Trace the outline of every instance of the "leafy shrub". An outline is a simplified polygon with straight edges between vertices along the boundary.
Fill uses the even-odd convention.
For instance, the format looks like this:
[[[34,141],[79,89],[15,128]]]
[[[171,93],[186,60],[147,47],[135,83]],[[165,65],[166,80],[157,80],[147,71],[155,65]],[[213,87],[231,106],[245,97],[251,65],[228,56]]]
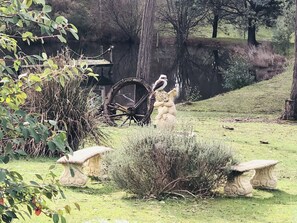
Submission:
[[[253,76],[251,71],[251,67],[247,61],[242,58],[237,58],[239,59],[233,59],[227,69],[223,71],[223,81],[224,79],[223,87],[227,89],[232,90],[240,88],[251,84],[255,81],[255,77]]]
[[[199,101],[201,99],[201,95],[199,90],[197,86],[193,87],[187,87],[186,90],[186,101],[191,102]]]
[[[41,113],[42,120],[57,120],[57,126],[61,129],[67,130],[67,135],[68,143],[73,150],[77,150],[83,141],[90,135],[95,142],[104,141],[105,137],[99,127],[99,119],[96,114],[98,107],[94,107],[92,103],[94,97],[96,97],[91,88],[81,88],[80,85],[84,80],[81,76],[81,78],[66,80],[64,86],[58,84],[54,81],[44,82],[42,92],[32,92],[27,107],[32,112]],[[52,153],[43,145],[39,144],[32,147],[28,141],[30,146],[27,146],[27,153],[37,156],[40,155],[47,155]]]
[[[291,19],[295,17],[295,11],[296,9],[295,4],[291,5],[290,6],[290,2],[286,2],[284,7],[283,10],[283,15],[281,16],[277,19],[275,29],[274,27],[273,32],[272,41],[274,42],[275,48],[277,52],[286,55],[288,55],[291,44],[291,40],[294,33],[295,27],[295,19]]]
[[[142,129],[135,134],[131,134],[121,148],[113,152],[109,168],[112,177],[119,187],[142,197],[153,197],[160,198],[164,196],[172,194],[178,195],[188,194],[204,196],[208,196],[225,181],[225,172],[223,168],[228,164],[233,162],[231,151],[221,144],[211,142],[197,141],[195,137],[191,136],[178,135],[172,132],[162,132]]]

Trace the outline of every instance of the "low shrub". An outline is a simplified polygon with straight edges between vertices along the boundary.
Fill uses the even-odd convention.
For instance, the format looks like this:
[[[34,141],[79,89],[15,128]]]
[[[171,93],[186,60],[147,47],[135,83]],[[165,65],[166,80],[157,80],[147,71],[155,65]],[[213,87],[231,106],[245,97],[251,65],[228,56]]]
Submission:
[[[239,59],[234,59],[230,62],[230,66],[225,70],[223,72],[223,81],[224,79],[223,87],[230,90],[238,89],[251,84],[255,81],[255,77],[256,76],[252,75],[251,68],[250,64],[244,59],[242,58],[237,58]]]
[[[212,195],[214,191],[224,183],[226,178],[224,167],[233,162],[232,151],[222,144],[197,140],[192,136],[178,135],[172,132],[161,132],[157,130],[147,130],[143,129],[127,138],[120,149],[115,150],[112,154],[109,170],[112,177],[118,186],[123,189],[142,197],[152,197],[161,198],[168,195],[179,195],[184,196],[185,194],[197,196],[207,196]]]
[[[87,139],[98,144],[103,142],[106,138],[104,133],[100,130],[100,120],[97,114],[99,106],[98,101],[99,96],[95,94],[92,88],[85,86],[88,75],[81,73],[81,75],[76,75],[72,78],[63,79],[62,84],[58,83],[53,80],[47,81],[46,79],[42,84],[42,90],[41,92],[30,90],[26,93],[30,95],[24,108],[31,113],[40,114],[41,123],[47,120],[53,120],[58,128],[67,132],[68,143],[73,151],[77,150],[82,143]],[[55,155],[43,142],[37,143],[32,140],[26,142],[24,147],[27,153],[34,156],[47,155]],[[67,66],[69,58],[62,54],[52,59],[62,64],[59,67]],[[80,72],[78,68],[76,72]]]
[[[41,113],[41,120],[56,120],[58,128],[65,130],[67,133],[68,142],[71,148],[75,151],[89,135],[93,136],[94,141],[98,143],[105,138],[103,133],[99,130],[99,119],[96,115],[97,108],[92,106],[93,97],[96,97],[92,91],[92,89],[83,89],[79,86],[84,79],[80,78],[66,81],[64,87],[53,81],[43,83],[43,92],[31,92],[27,105],[27,109],[35,113]],[[49,155],[51,152],[47,150],[44,145],[40,144],[33,145],[33,142],[26,142],[29,144],[26,148],[27,153],[35,156],[42,155]]]

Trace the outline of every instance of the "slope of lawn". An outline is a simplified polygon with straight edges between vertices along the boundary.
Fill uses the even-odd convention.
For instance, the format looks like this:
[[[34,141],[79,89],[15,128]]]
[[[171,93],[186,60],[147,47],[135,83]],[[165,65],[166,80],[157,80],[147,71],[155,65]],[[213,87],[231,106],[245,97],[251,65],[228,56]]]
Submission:
[[[58,209],[66,204],[72,205],[72,213],[66,216],[68,222],[74,223],[129,222],[133,223],[140,222],[179,223],[206,222],[223,223],[256,222],[261,223],[276,222],[280,223],[297,222],[297,139],[296,135],[297,125],[293,122],[286,122],[278,120],[284,105],[284,101],[289,95],[291,83],[292,67],[289,67],[288,71],[270,80],[261,82],[208,100],[197,102],[187,106],[183,105],[178,105],[178,128],[192,128],[198,138],[220,141],[231,146],[237,159],[241,161],[246,161],[254,159],[276,159],[280,161],[276,168],[276,174],[278,178],[278,189],[273,191],[253,190],[253,197],[231,198],[226,197],[222,194],[214,198],[201,199],[197,198],[183,199],[173,198],[161,201],[152,199],[146,200],[133,198],[130,194],[118,189],[112,182],[88,183],[86,188],[64,188],[67,200],[59,199],[50,205]],[[25,160],[13,161],[6,165],[1,164],[1,166],[19,171],[28,180],[36,179],[33,173],[45,174],[50,165],[54,164],[57,159],[33,159],[29,158]],[[122,140],[126,135],[139,131],[139,127],[116,128],[104,127],[106,131],[110,132],[111,145],[117,150]],[[42,215],[31,219],[15,221],[16,222],[28,222],[32,223],[51,222]],[[57,165],[54,171],[59,176],[62,171],[62,167]],[[81,207],[80,212],[74,208],[73,202],[79,203]]]
[[[196,102],[189,106],[183,105],[179,106],[179,110],[189,111],[220,112],[242,113],[251,114],[280,114],[284,107],[285,99],[289,98],[291,86],[293,73],[293,67],[291,63],[285,72],[269,80],[259,82],[255,84],[245,87],[241,89],[222,94],[207,100]]]

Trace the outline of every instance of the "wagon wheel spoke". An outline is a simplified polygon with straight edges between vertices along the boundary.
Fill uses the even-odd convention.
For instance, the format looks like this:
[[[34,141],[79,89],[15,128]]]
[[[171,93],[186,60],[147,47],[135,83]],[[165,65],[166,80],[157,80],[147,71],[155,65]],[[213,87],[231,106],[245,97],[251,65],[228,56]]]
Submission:
[[[144,117],[146,115],[142,114],[135,114],[135,116],[140,117]]]
[[[130,118],[130,116],[128,116],[120,126],[121,128]]]
[[[126,116],[128,114],[122,113],[120,114],[113,114],[109,115],[109,117],[113,117],[113,118],[117,117]]]
[[[145,100],[146,100],[149,95],[149,93],[144,95],[143,95],[134,106],[136,110]]]
[[[127,111],[127,107],[124,106],[118,103],[115,103],[115,104],[118,108],[123,110],[126,111]]]
[[[111,104],[107,106],[111,109],[112,109],[124,112],[126,113],[127,112],[127,108],[126,107],[119,104],[120,103],[114,103],[116,104]]]

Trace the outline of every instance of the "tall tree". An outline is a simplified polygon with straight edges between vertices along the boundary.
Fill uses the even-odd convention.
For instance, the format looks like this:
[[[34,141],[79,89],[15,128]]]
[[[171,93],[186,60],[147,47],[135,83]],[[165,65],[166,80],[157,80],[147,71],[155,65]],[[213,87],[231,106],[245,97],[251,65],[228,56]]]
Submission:
[[[255,0],[245,0],[244,4],[244,8],[247,21],[248,37],[248,44],[254,45],[258,45],[258,43],[256,39],[256,32],[257,28],[260,24],[265,25],[269,27],[273,25],[275,22],[278,16],[281,14],[282,10],[282,1],[276,0],[261,0],[263,1]]]
[[[283,119],[288,120],[297,120],[297,9],[295,12],[295,58],[293,74],[293,79],[290,97],[290,99],[287,99],[285,103],[285,111],[282,117]],[[295,1],[296,9],[297,7],[297,0]]]
[[[102,4],[103,4],[106,15],[109,19],[109,22],[111,22],[113,26],[117,28],[127,37],[128,41],[133,42],[137,40],[141,27],[142,5],[140,1],[138,0],[103,0]]]
[[[205,8],[206,0],[166,0],[166,3],[161,6],[159,12],[160,18],[163,22],[171,24],[172,27],[176,35],[176,41],[178,46],[183,45],[186,41],[189,35],[190,31],[204,20],[207,14],[206,6]]]
[[[155,0],[146,0],[145,6],[144,8],[142,22],[142,26],[140,38],[140,42],[138,56],[137,69],[136,73],[136,77],[148,80],[150,72],[150,68],[151,56],[153,40],[154,27],[155,5]]]
[[[228,0],[210,0],[207,2],[207,6],[209,10],[208,21],[211,23],[212,27],[212,38],[216,38],[218,33],[219,23],[220,20],[230,15],[230,13],[227,7],[230,1]]]

